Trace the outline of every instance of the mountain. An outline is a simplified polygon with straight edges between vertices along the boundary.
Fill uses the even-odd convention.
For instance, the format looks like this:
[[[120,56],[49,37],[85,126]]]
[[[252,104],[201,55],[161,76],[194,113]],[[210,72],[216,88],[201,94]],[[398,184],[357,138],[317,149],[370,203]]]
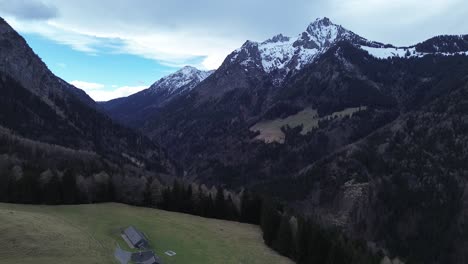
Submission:
[[[156,82],[147,89],[127,97],[116,99],[101,103],[100,105],[111,117],[120,122],[130,126],[134,126],[143,120],[145,120],[150,114],[169,102],[173,98],[190,91],[214,72],[212,71],[202,71],[190,66],[186,66],[174,73],[162,78]]]
[[[300,70],[306,65],[311,63],[336,43],[342,41],[347,41],[367,47],[377,48],[390,47],[376,42],[371,42],[342,27],[342,26],[333,24],[328,18],[323,18],[311,23],[304,32],[295,37],[287,37],[280,34],[260,43],[256,42],[248,41],[239,49],[233,52],[229,58],[231,63],[237,63],[247,67],[255,67],[259,68],[267,73],[272,74],[277,84],[280,84],[288,74],[293,74]]]
[[[409,95],[399,87],[394,89],[386,89],[369,77],[337,55],[345,49],[372,62],[382,59],[390,63],[396,59],[418,59],[427,56],[441,55],[445,54],[443,50],[430,52],[422,47],[427,46],[427,42],[408,47],[399,47],[368,40],[338,25],[333,24],[328,18],[322,18],[312,23],[296,39],[279,35],[261,43],[248,41],[239,49],[228,55],[224,62],[209,78],[202,82],[189,93],[173,98],[171,102],[146,117],[139,127],[145,133],[155,139],[165,139],[161,144],[168,146],[173,155],[179,157],[190,171],[192,165],[198,166],[207,162],[219,162],[224,166],[231,161],[244,158],[251,159],[250,155],[238,156],[238,148],[243,149],[243,145],[255,138],[255,125],[264,121],[287,117],[310,107],[323,117],[345,110],[363,106],[383,108],[378,112],[385,120],[395,115],[412,100],[418,100],[417,96]],[[341,139],[334,148],[350,143],[346,140]],[[284,137],[284,133],[278,128],[272,132]],[[465,53],[464,49],[449,54],[456,55]],[[385,85],[396,86],[385,79]],[[365,67],[374,75],[375,69]],[[308,79],[307,87],[301,83]],[[409,82],[396,85],[411,85]],[[383,121],[376,117],[377,124]],[[220,152],[220,145],[226,145]],[[370,127],[377,126],[371,123]]]
[[[315,21],[296,37],[276,36],[264,42],[248,41],[228,56],[216,71],[207,73],[189,67],[162,79],[142,93],[97,105],[84,93],[54,76],[31,50],[23,39],[1,20],[0,31],[0,201],[70,203],[116,200],[137,204],[155,204],[165,195],[172,199],[170,192],[162,192],[162,184],[176,174],[186,181],[205,185],[206,189],[215,186],[242,193],[246,190],[262,195],[285,206],[283,211],[309,217],[326,229],[337,230],[338,241],[348,241],[345,237],[367,241],[354,247],[368,248],[408,263],[468,263],[467,239],[468,207],[468,169],[466,165],[468,138],[468,36],[438,36],[406,48],[368,40],[324,18]],[[166,149],[168,154],[151,140],[120,125],[98,112],[103,107],[116,121],[136,128]],[[277,225],[285,227],[293,221],[280,215],[274,207],[269,209],[279,217]],[[173,193],[186,197],[174,183]],[[177,158],[178,167],[168,157]]]
[[[127,195],[131,188],[146,188],[146,185],[137,186],[124,183],[127,177],[150,180],[175,174],[175,167],[165,151],[146,137],[116,123],[98,111],[95,102],[85,93],[55,76],[32,50],[23,38],[12,29],[4,20],[0,18],[0,105],[1,175],[0,180],[7,189],[2,192],[2,201],[37,203],[88,202],[116,199],[136,203],[143,198],[141,193],[131,197]],[[57,187],[65,184],[72,189],[73,199],[65,199],[67,192]],[[48,197],[48,188],[56,190],[57,197]]]
[[[385,249],[389,255],[398,256],[411,263],[463,263],[466,259],[464,231],[466,220],[465,184],[467,180],[465,166],[458,162],[465,156],[461,151],[467,143],[464,134],[466,89],[468,84],[468,57],[467,36],[439,36],[408,47],[401,47],[368,40],[324,18],[311,23],[299,36],[292,38],[278,35],[264,42],[249,41],[229,55],[213,74],[188,92],[179,95],[148,115],[137,127],[166,148],[183,165],[185,179],[201,183],[220,185],[230,189],[248,188],[271,196],[281,201],[297,212],[313,216],[325,226],[338,228],[353,238],[364,239],[373,247]]]

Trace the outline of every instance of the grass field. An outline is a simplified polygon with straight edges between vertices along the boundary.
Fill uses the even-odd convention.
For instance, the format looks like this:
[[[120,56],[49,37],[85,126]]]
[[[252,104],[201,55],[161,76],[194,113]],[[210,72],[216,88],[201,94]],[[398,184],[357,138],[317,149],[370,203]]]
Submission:
[[[318,114],[316,110],[309,108],[307,108],[294,115],[289,116],[283,119],[277,119],[269,121],[263,121],[254,125],[254,126],[249,129],[252,131],[258,131],[261,133],[256,138],[264,141],[267,143],[275,142],[283,143],[285,138],[284,134],[281,130],[281,128],[287,125],[292,128],[303,125],[302,134],[305,134],[309,132],[314,128],[318,126],[319,119]]]
[[[89,205],[55,206],[44,206],[5,204],[0,203],[0,263],[4,264],[15,263],[35,263],[39,264],[52,263],[116,263],[112,254],[117,244],[126,249],[128,248],[119,233],[120,228],[133,224],[147,235],[155,251],[163,260],[165,264],[179,263],[202,264],[279,263],[292,263],[291,261],[278,255],[263,244],[259,228],[255,226],[233,222],[201,218],[194,216],[152,209],[135,207],[114,203]],[[176,251],[177,256],[169,257],[162,253],[168,250]]]
[[[282,127],[288,126],[292,128],[302,125],[303,127],[301,134],[305,135],[318,126],[319,121],[337,118],[342,118],[347,116],[351,116],[355,113],[367,109],[364,105],[363,107],[347,108],[342,111],[336,112],[320,118],[317,111],[311,108],[307,108],[295,114],[282,119],[269,120],[260,122],[251,127],[250,130],[260,132],[256,139],[269,143],[275,142],[284,143],[285,135],[282,131]]]

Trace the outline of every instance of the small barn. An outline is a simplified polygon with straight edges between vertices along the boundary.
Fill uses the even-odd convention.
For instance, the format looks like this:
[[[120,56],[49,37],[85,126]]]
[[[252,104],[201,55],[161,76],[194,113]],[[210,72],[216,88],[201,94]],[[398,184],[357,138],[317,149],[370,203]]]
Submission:
[[[133,247],[137,248],[142,249],[148,248],[149,244],[147,239],[144,234],[139,231],[134,227],[130,226],[124,230],[123,233],[126,237]]]

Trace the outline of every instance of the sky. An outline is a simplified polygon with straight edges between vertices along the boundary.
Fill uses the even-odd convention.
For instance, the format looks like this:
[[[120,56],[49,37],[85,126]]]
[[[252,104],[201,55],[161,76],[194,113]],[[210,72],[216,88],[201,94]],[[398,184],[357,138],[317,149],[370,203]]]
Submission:
[[[134,93],[146,88],[159,79],[186,65],[191,65],[203,70],[217,69],[228,54],[239,47],[247,40],[262,41],[280,33],[291,36],[298,35],[316,18],[329,17],[332,21],[368,39],[401,46],[412,45],[434,36],[444,34],[468,34],[468,1],[464,0],[257,0],[84,0],[77,1],[58,0],[0,0],[0,15],[25,38],[33,49],[56,75],[84,90],[96,101],[104,101]]]

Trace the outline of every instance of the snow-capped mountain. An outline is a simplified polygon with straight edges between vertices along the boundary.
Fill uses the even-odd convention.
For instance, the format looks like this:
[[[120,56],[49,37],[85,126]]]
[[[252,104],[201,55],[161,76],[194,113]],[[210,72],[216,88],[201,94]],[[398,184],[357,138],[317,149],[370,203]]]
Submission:
[[[151,115],[153,110],[160,107],[179,95],[190,91],[201,82],[211,75],[215,71],[202,71],[190,66],[185,66],[179,70],[157,81],[147,89],[127,97],[115,99],[110,101],[101,103],[101,107],[113,118],[125,124],[132,126],[139,120],[147,116]]]
[[[254,94],[258,92],[265,96],[269,96],[276,88],[287,84],[287,79],[292,78],[306,66],[319,61],[330,49],[346,43],[365,51],[374,57],[381,59],[386,59],[392,57],[420,57],[430,54],[449,54],[462,53],[468,51],[467,38],[462,36],[454,36],[438,37],[410,47],[398,47],[388,44],[368,40],[341,26],[333,23],[327,17],[316,20],[307,26],[303,32],[295,37],[288,37],[280,34],[262,42],[246,41],[244,45],[230,54],[218,70],[214,71],[202,71],[193,67],[187,66],[155,82],[150,88],[125,98],[120,98],[101,104],[112,117],[128,125],[133,126],[152,118],[158,110],[175,99],[192,92],[196,93],[200,100],[207,100],[211,98],[218,98],[227,92],[239,89]]]
[[[466,36],[461,36],[456,40],[445,37],[434,38],[433,42],[438,42],[433,46],[427,43],[422,43],[409,47],[398,47],[388,44],[368,40],[339,25],[334,24],[327,17],[316,20],[307,27],[305,31],[295,37],[288,37],[281,34],[275,36],[263,42],[248,41],[240,48],[236,50],[228,56],[229,63],[237,63],[245,67],[247,72],[252,66],[265,72],[272,75],[277,84],[282,82],[288,74],[297,72],[307,65],[313,62],[335,44],[342,41],[346,41],[366,51],[371,55],[377,58],[384,59],[395,57],[421,57],[428,54],[438,54],[449,55],[454,54],[467,53],[468,48],[466,48],[467,43]],[[458,44],[455,48],[446,43],[453,45]]]
[[[156,92],[167,91],[168,94],[180,93],[182,92],[191,90],[202,81],[211,75],[215,71],[202,71],[194,67],[190,66],[185,66],[179,70],[174,73],[162,78],[156,82],[149,88],[147,92]]]
[[[304,32],[295,37],[288,37],[280,34],[260,43],[251,41],[247,41],[242,47],[236,50],[229,56],[230,62],[236,62],[244,66],[258,67],[269,73],[275,73],[277,80],[281,81],[288,73],[297,71],[301,69],[327,50],[335,43],[346,40],[351,41],[357,45],[364,45],[368,47],[381,48],[390,46],[381,43],[373,42],[367,40],[346,29],[339,25],[334,24],[327,18],[317,20],[310,24]]]
[[[446,56],[459,55],[468,55],[468,35],[464,35],[460,36],[441,36],[435,37],[413,46],[407,47],[395,47],[391,46],[377,47],[372,47],[364,45],[358,46],[362,49],[367,51],[371,55],[380,59],[388,59],[394,57],[406,58],[419,57],[423,57],[427,55],[442,55]]]
[[[49,70],[47,66],[31,48],[23,37],[14,30],[4,19],[0,17],[0,145],[9,147],[9,151],[3,151],[2,155],[14,157],[19,166],[32,167],[31,172],[38,173],[48,170],[58,173],[59,168],[66,168],[78,173],[115,173],[115,169],[110,169],[118,164],[124,167],[128,165],[140,167],[163,168],[171,164],[159,146],[140,134],[118,125],[103,114],[95,110],[97,105],[86,93],[61,79]],[[91,159],[93,164],[108,164],[110,165],[82,166],[89,156],[85,153],[92,153]],[[28,149],[34,149],[34,155],[26,155]],[[173,170],[167,167],[168,171]]]

